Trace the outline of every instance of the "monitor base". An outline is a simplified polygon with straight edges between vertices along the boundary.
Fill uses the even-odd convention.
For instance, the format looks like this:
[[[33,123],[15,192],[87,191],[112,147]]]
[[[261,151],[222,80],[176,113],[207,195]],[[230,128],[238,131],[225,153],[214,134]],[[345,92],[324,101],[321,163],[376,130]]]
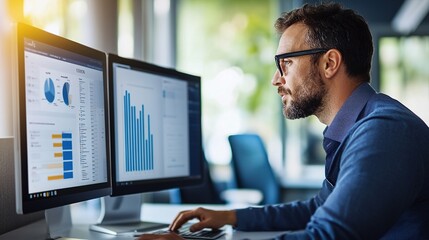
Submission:
[[[144,232],[156,230],[168,227],[169,224],[152,222],[141,222],[141,214],[142,198],[141,194],[135,194],[133,195],[115,197],[105,197],[102,199],[101,214],[98,223],[90,226],[90,230],[101,232],[113,235],[132,235]]]
[[[151,222],[128,222],[130,223],[108,224],[98,224],[92,225],[90,226],[90,230],[91,230],[108,234],[115,235],[132,235],[145,232],[162,229],[168,227],[168,224],[159,223]]]

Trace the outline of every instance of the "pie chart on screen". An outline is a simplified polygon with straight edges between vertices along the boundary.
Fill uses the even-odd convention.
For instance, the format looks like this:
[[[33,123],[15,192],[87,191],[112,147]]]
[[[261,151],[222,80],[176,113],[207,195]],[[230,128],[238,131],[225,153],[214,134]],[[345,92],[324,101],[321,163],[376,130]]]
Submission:
[[[70,84],[67,82],[65,82],[63,86],[62,93],[64,102],[67,106],[71,103],[70,88]]]
[[[49,103],[52,103],[54,101],[55,97],[55,88],[53,80],[51,78],[47,78],[45,81],[44,86],[44,92],[46,99]]]

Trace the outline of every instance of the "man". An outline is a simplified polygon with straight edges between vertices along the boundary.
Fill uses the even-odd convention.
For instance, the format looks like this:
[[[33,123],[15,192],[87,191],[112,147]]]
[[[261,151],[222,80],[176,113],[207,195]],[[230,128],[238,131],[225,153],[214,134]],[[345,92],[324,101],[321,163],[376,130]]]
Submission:
[[[286,118],[295,119],[314,115],[327,126],[324,132],[323,146],[326,152],[326,178],[318,195],[307,201],[301,201],[284,204],[225,211],[216,211],[200,208],[180,213],[170,226],[170,230],[176,230],[190,219],[197,218],[201,221],[191,226],[191,230],[198,230],[205,227],[218,228],[228,224],[238,230],[249,231],[268,231],[289,230],[280,239],[429,239],[429,128],[425,123],[403,105],[384,94],[376,93],[369,85],[369,75],[373,50],[371,34],[363,18],[351,10],[343,9],[339,4],[325,4],[317,6],[306,5],[283,15],[277,21],[275,25],[281,36],[275,60],[278,69],[271,82],[277,89],[284,105],[283,111]],[[172,234],[157,236],[166,239],[179,239],[178,235]],[[140,239],[153,239],[155,235],[146,235]]]

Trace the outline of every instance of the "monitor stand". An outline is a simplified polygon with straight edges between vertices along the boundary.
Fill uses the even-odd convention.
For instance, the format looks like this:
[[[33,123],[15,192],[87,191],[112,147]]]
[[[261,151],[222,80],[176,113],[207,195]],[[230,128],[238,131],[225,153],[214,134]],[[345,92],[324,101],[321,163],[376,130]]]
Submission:
[[[168,226],[168,224],[151,222],[141,222],[141,214],[142,198],[141,194],[135,194],[133,195],[115,197],[103,197],[101,203],[101,213],[98,223],[90,226],[91,230],[114,235],[131,235],[143,232],[164,228]]]
[[[46,238],[49,239],[60,239],[69,235],[72,227],[72,222],[70,206],[68,205],[67,205],[59,207],[45,210],[45,219],[47,226],[47,234]]]

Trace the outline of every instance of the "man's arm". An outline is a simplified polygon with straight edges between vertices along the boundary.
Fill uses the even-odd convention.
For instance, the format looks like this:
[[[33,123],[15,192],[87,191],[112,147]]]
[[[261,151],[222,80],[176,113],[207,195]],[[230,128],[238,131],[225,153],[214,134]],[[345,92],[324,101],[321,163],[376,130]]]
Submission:
[[[177,230],[185,223],[190,220],[195,218],[200,220],[189,228],[193,231],[197,231],[204,228],[219,228],[225,225],[230,225],[239,230],[257,231],[264,230],[268,230],[272,231],[279,230],[289,230],[304,229],[314,211],[321,205],[332,190],[327,181],[325,181],[322,189],[319,194],[310,200],[299,202],[299,201],[286,204],[273,205],[269,205],[262,207],[252,207],[241,209],[221,211],[217,211],[201,208],[180,212],[176,217],[170,226],[170,230]]]
[[[272,205],[268,205],[261,207],[253,207],[242,209],[236,209],[237,219],[237,225],[235,229],[245,231],[274,231],[297,230],[304,229],[309,221],[311,217],[318,207],[322,205],[331,192],[333,188],[329,182],[325,180],[321,189],[317,195],[309,200],[305,201],[297,201],[284,204]]]

